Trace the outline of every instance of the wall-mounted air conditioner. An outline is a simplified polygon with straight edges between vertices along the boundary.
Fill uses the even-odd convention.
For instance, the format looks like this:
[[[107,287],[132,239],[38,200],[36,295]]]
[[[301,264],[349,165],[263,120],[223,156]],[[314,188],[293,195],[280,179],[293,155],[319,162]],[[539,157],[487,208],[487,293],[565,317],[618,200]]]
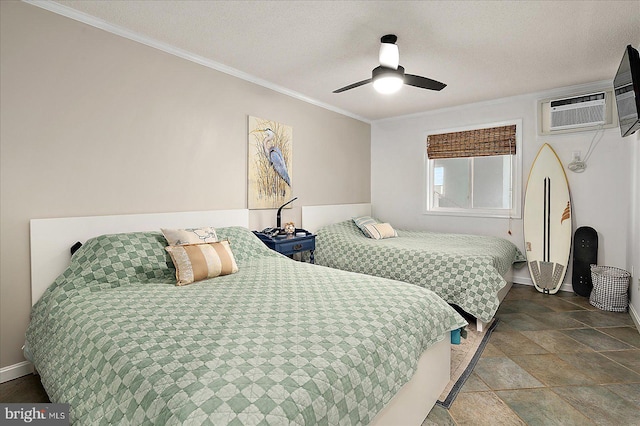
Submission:
[[[605,123],[605,92],[600,92],[581,96],[559,99],[550,101],[550,130],[573,129],[588,126],[601,125]]]
[[[539,134],[556,134],[592,130],[602,127],[607,128],[617,126],[617,121],[614,112],[615,105],[612,89],[552,98],[539,101]]]

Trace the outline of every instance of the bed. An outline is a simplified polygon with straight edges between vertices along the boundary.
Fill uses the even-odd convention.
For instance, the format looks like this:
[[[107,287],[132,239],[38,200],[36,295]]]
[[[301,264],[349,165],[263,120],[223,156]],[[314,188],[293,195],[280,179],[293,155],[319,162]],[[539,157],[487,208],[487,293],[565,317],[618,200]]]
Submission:
[[[333,268],[383,277],[416,284],[432,290],[448,302],[457,306],[477,319],[477,328],[480,332],[491,322],[499,305],[511,286],[509,275],[513,264],[521,265],[525,258],[514,244],[502,238],[484,236],[401,230],[397,230],[397,237],[377,240],[368,238],[353,221],[352,217],[369,216],[372,212],[369,204],[302,207],[303,226],[316,234],[315,263]]]
[[[90,237],[73,256],[68,267],[35,299],[24,352],[33,363],[52,402],[70,403],[72,422],[80,424],[415,424],[420,425],[449,379],[449,332],[464,326],[467,322],[434,293],[419,287],[384,279],[297,262],[268,249],[244,225],[216,227],[218,238],[230,241],[238,272],[177,287],[174,267],[165,249],[166,239],[143,216],[126,218],[125,232]],[[60,265],[53,266],[51,250],[42,247],[60,227],[55,220],[32,221],[32,256],[36,250],[33,264],[52,274]],[[87,236],[87,223],[94,222],[111,232],[120,227],[118,217],[72,219]],[[216,226],[215,214],[196,216],[207,223],[189,223],[193,226]],[[65,242],[77,226],[61,221]],[[34,283],[34,294],[42,290],[43,283]],[[189,226],[178,219],[171,226]],[[136,224],[144,224],[143,231],[134,231]],[[158,224],[169,219],[156,217]],[[240,211],[240,223],[247,216]]]

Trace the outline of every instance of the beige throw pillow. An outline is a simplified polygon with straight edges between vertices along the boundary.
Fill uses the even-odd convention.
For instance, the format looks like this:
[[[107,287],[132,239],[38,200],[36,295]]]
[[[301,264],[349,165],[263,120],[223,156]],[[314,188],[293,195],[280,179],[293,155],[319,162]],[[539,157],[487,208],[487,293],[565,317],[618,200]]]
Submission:
[[[389,223],[378,223],[374,224],[370,224],[365,226],[364,231],[367,236],[374,239],[383,239],[388,238],[397,237],[397,233],[392,227]]]

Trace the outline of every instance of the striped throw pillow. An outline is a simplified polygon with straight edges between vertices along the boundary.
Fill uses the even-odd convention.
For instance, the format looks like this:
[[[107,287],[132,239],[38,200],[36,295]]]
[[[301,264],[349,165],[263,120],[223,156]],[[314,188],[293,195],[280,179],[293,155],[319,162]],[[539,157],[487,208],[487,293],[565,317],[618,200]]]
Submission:
[[[165,248],[169,253],[176,269],[176,277],[178,286],[192,283],[198,281],[223,275],[233,274],[239,270],[235,260],[228,241],[223,241],[206,244],[197,244],[189,245],[169,246]]]
[[[396,231],[392,227],[389,223],[377,223],[375,224],[370,224],[365,226],[365,232],[369,238],[378,239],[392,238],[398,236]]]
[[[365,229],[366,225],[375,224],[379,222],[375,219],[369,216],[363,216],[359,217],[356,217],[352,218],[352,219],[356,225],[366,236],[367,234]]]

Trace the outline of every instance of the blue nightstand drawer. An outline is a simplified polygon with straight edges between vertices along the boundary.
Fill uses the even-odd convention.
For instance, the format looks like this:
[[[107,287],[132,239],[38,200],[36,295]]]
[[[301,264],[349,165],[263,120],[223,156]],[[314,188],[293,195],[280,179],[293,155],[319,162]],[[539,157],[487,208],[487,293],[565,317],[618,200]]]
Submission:
[[[297,229],[296,228],[297,234],[305,233],[302,235],[292,235],[294,236],[279,235],[273,236],[254,231],[254,234],[266,245],[273,250],[284,255],[290,256],[294,254],[309,251],[311,263],[314,263],[315,239],[315,235],[303,230]]]
[[[314,250],[315,248],[315,236],[310,236],[312,237],[294,238],[289,240],[286,238],[276,238],[276,240],[283,240],[278,242],[278,252],[286,255],[300,252]]]

